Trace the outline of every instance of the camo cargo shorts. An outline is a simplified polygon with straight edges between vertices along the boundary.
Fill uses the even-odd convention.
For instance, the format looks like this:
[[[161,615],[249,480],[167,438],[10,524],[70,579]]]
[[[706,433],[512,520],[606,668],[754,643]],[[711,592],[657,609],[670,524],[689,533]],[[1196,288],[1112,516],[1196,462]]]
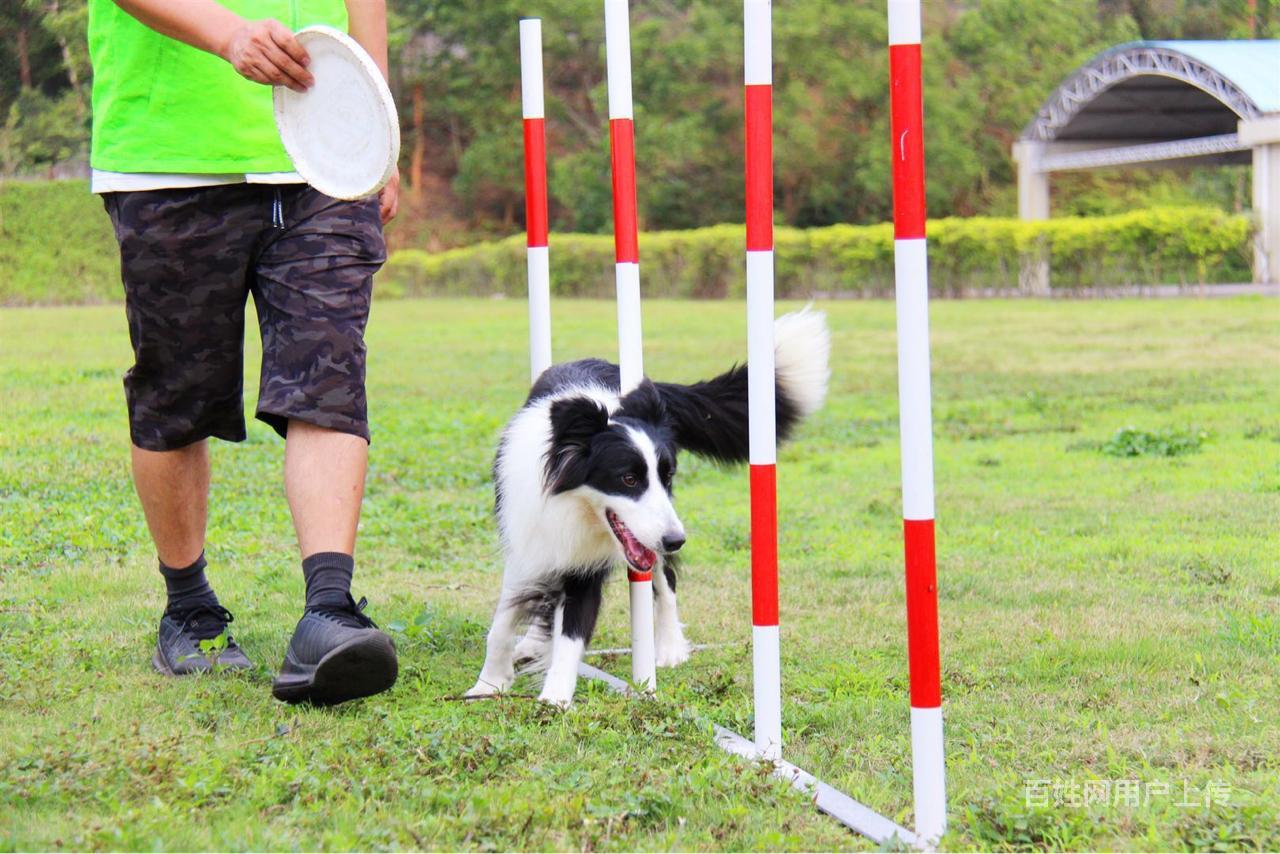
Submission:
[[[159,451],[179,448],[211,436],[234,442],[246,439],[243,400],[245,307],[252,294],[260,327],[262,359],[256,415],[284,437],[290,418],[369,439],[365,385],[365,332],[374,275],[386,258],[377,200],[337,201],[305,185],[235,184],[200,188],[106,193],[103,198],[119,243],[128,323],[135,362],[124,378],[132,442],[140,448]]]

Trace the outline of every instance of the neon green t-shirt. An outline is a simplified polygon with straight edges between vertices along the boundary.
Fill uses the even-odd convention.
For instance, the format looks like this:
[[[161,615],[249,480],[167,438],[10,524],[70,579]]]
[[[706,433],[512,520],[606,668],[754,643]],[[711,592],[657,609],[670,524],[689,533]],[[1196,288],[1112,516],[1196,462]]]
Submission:
[[[294,169],[281,143],[273,120],[271,87],[246,80],[226,61],[153,31],[118,7],[112,0],[89,0],[88,44],[93,70],[91,167],[119,172],[220,173],[288,171]],[[250,20],[274,18],[294,30],[313,24],[324,24],[347,31],[345,0],[220,0],[221,4]]]

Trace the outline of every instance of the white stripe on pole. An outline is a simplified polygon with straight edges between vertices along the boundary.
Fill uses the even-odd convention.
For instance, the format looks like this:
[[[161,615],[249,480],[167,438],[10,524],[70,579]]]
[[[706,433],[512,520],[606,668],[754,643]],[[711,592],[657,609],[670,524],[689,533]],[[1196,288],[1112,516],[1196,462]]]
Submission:
[[[888,0],[888,41],[889,45],[902,44],[915,44],[921,42],[921,25],[920,4],[919,0]]]
[[[633,118],[630,41],[629,37],[628,0],[605,0],[606,54],[609,119]]]
[[[895,264],[897,327],[898,340],[903,343],[898,352],[899,374],[901,454],[904,518],[910,520],[934,519],[933,460],[931,426],[930,373],[928,346],[919,346],[917,342],[927,342],[929,336],[926,244],[924,239],[900,239],[895,242]]]
[[[654,640],[653,595],[653,581],[629,581],[631,617],[631,646],[633,681],[643,690],[651,692],[656,691],[656,657]]]
[[[643,378],[643,362],[639,265],[625,262],[616,264],[616,281],[621,383],[621,389],[624,394],[637,386]]]
[[[776,463],[775,370],[774,333],[774,256],[772,251],[748,251],[746,261],[748,298],[747,303],[748,323],[749,463],[755,465]]]
[[[527,269],[530,322],[530,358],[532,381],[536,381],[552,363],[550,302],[549,256],[548,246],[536,247],[527,247]]]
[[[916,812],[916,835],[924,842],[935,845],[946,830],[945,772],[942,709],[934,708],[911,708],[912,761],[914,774],[914,800]]]
[[[521,19],[519,24],[523,118],[544,118],[543,67],[541,32],[541,19]]]
[[[754,626],[752,632],[754,708],[756,747],[761,757],[772,760],[780,759],[782,746],[780,666],[780,649],[779,626]]]
[[[745,0],[744,5],[745,85],[772,85],[771,30],[771,0]]]

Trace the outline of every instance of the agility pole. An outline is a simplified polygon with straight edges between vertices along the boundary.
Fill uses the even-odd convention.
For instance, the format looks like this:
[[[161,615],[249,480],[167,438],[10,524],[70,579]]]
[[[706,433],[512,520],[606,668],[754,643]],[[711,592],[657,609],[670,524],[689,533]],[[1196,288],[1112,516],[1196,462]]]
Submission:
[[[750,491],[754,723],[755,745],[760,757],[780,760],[782,746],[777,543],[773,213],[771,9],[769,0],[748,0],[744,4],[745,191]]]
[[[529,309],[531,382],[536,380],[552,364],[548,230],[548,203],[541,21],[537,18],[525,18],[519,22],[524,148],[524,166],[527,248],[527,282]]]
[[[898,347],[900,430],[911,713],[913,789],[917,836],[928,843],[935,843],[946,830],[945,773],[941,703],[935,542],[925,197],[920,0],[888,0],[895,256],[895,283]]]
[[[628,0],[604,0],[607,78],[616,265],[615,269],[621,391],[624,395],[639,384],[644,376],[643,365],[638,242],[638,225]],[[631,618],[632,679],[648,690],[656,690],[656,665],[653,602],[652,572],[641,572],[628,566]]]

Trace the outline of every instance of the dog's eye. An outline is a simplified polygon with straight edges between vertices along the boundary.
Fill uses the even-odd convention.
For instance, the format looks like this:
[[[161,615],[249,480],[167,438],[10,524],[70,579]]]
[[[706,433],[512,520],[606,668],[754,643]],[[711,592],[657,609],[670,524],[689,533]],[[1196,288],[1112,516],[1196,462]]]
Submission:
[[[638,486],[638,479],[634,474],[628,473],[623,475],[621,479],[624,486],[631,488]]]

